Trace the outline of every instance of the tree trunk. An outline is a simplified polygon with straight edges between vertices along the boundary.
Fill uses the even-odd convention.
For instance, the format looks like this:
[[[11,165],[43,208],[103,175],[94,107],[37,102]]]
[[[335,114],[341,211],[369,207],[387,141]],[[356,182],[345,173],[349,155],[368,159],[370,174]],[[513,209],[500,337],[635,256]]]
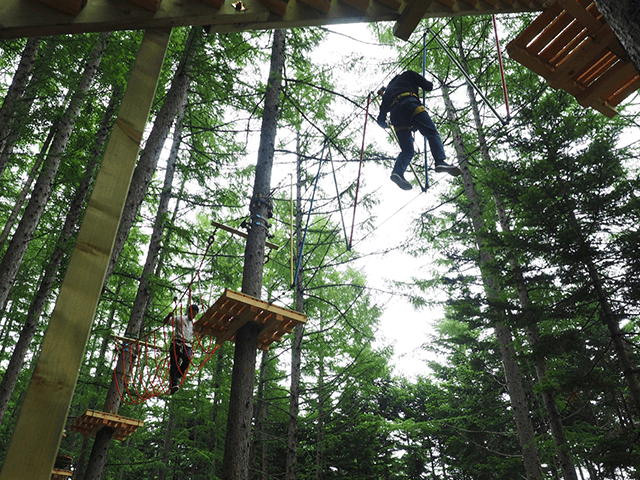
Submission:
[[[563,474],[564,480],[577,480],[577,476],[574,463],[569,451],[567,442],[558,407],[552,392],[543,389],[541,394],[550,429]],[[480,148],[480,152],[487,166],[491,164],[491,157],[484,132],[479,109],[473,88],[467,81],[467,94],[470,101]],[[530,304],[529,295],[516,258],[510,254],[510,266],[516,280],[519,299],[523,312],[527,312]],[[531,318],[526,327],[527,335],[531,349],[535,352],[540,348],[538,328]],[[508,232],[511,228],[502,201],[494,195],[495,202],[502,231]],[[538,382],[543,383],[547,371],[545,358],[536,355],[535,362],[535,368]],[[469,71],[462,43],[462,36],[457,35],[458,50],[463,68]]]
[[[157,476],[157,480],[165,480],[170,469],[169,454],[173,444],[172,438],[174,427],[174,411],[175,407],[173,402],[168,402],[168,414],[167,423],[163,431],[164,435],[163,446],[160,459],[164,466],[159,469]],[[168,478],[173,478],[173,476],[169,474]]]
[[[4,100],[0,109],[0,150],[4,150],[3,144],[8,135],[8,129],[5,130],[15,112],[15,107],[17,103],[23,95],[34,65],[38,50],[41,42],[41,38],[29,38],[22,53],[21,60],[17,68],[10,86],[5,95]],[[7,162],[0,162],[0,177],[1,177]]]
[[[9,237],[12,229],[19,216],[22,207],[26,201],[28,195],[31,191],[31,187],[42,165],[57,129],[56,126],[52,126],[52,127],[47,138],[42,146],[40,153],[37,155],[36,160],[27,177],[20,194],[14,203],[11,213],[7,219],[0,235],[0,250],[2,248]]]
[[[323,346],[320,344],[318,363],[318,378],[317,382],[318,400],[318,410],[316,432],[316,446],[315,469],[315,480],[322,480],[323,476],[324,456],[324,416],[325,408],[324,401],[325,397],[324,390],[324,363]],[[320,326],[319,331],[324,331],[323,319],[321,315],[320,322]],[[319,342],[323,342],[322,337],[319,337]]]
[[[265,103],[255,176],[253,196],[249,206],[251,221],[245,251],[242,292],[256,298],[261,298],[264,255],[268,214],[270,210],[270,192],[271,174],[274,154],[280,92],[285,56],[285,31],[275,29],[272,52],[270,71],[265,98]],[[260,327],[254,322],[250,321],[237,331],[232,378],[231,393],[222,474],[223,480],[247,480],[251,426],[253,414],[253,396],[257,343]]]
[[[147,256],[134,302],[127,330],[127,335],[140,336],[144,327],[144,318],[151,296],[151,292],[149,288],[150,280],[158,261],[159,254],[162,244],[169,204],[179,150],[182,140],[183,122],[185,114],[187,96],[182,97],[182,104],[178,108],[172,146],[167,162],[164,182],[150,241]]]
[[[285,480],[296,480],[297,449],[298,439],[299,390],[301,373],[301,348],[304,331],[304,325],[300,324],[294,327],[294,334],[292,346],[290,399],[289,412],[289,420],[287,442],[287,452]],[[296,231],[297,259],[302,255],[302,216],[301,212],[302,206],[302,157],[298,154],[297,173],[297,182],[296,203],[297,207],[296,224]],[[302,270],[299,270],[295,287],[296,296],[295,301],[296,311],[303,313],[304,309]],[[299,149],[299,138],[298,140],[298,151]]]
[[[268,476],[267,453],[267,436],[265,428],[268,412],[267,403],[264,398],[265,376],[266,367],[269,360],[268,351],[262,351],[258,380],[258,384],[256,396],[256,406],[255,427],[256,437],[252,443],[250,458],[250,465],[256,465],[258,451],[260,452],[259,469],[252,477],[257,480],[267,480]]]
[[[48,154],[47,159],[37,180],[34,191],[26,208],[22,219],[11,241],[0,265],[0,269],[3,273],[0,283],[0,310],[4,310],[12,286],[24,255],[51,194],[54,180],[64,151],[83,103],[84,97],[94,79],[110,34],[108,31],[102,34],[86,65],[77,89],[72,97],[60,123]]]
[[[622,373],[625,379],[636,415],[640,418],[640,390],[636,378],[637,370],[633,368],[616,315],[613,310],[608,296],[604,289],[601,277],[590,253],[592,249],[582,232],[574,211],[572,210],[568,214],[570,223],[578,236],[578,241],[585,253],[583,256],[586,268],[600,306],[602,313],[602,318],[610,333],[611,337]]]
[[[26,355],[29,349],[39,321],[53,286],[69,242],[73,236],[98,165],[101,151],[108,134],[120,95],[117,91],[115,91],[106,110],[100,127],[96,135],[96,144],[92,151],[87,164],[84,176],[76,190],[74,198],[71,203],[68,214],[59,236],[56,247],[44,272],[43,278],[31,304],[18,341],[14,349],[10,362],[0,385],[0,425],[3,419]]]
[[[529,416],[530,410],[523,385],[521,372],[517,361],[511,333],[506,325],[499,321],[495,321],[493,326],[495,330],[498,341],[502,359],[506,382],[518,434],[526,476],[528,480],[542,480],[541,466],[535,441],[535,433]],[[452,126],[453,140],[462,173],[464,191],[470,206],[470,215],[480,256],[479,265],[488,302],[492,303],[500,298],[499,282],[490,271],[490,265],[494,261],[493,256],[486,247],[484,237],[488,232],[482,216],[482,210],[467,160],[461,134],[455,127],[456,123],[455,110],[448,93],[448,89],[443,83],[442,88],[447,114],[447,118]],[[498,316],[504,316],[503,312],[497,311]]]

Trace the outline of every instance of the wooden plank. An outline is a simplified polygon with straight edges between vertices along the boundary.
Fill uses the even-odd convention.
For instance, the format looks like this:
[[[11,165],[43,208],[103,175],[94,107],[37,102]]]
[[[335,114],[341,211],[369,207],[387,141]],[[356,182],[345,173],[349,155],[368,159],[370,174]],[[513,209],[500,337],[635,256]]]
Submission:
[[[91,436],[95,434],[100,430],[105,427],[113,429],[113,438],[122,441],[128,437],[137,430],[137,428],[144,425],[142,421],[135,419],[128,418],[115,414],[91,410],[87,410],[79,417],[77,417],[73,424],[70,426],[70,430],[80,433],[87,436]]]
[[[340,0],[347,4],[363,12],[365,12],[369,7],[369,0]]]
[[[305,4],[315,9],[324,13],[327,13],[331,7],[331,2],[328,0],[298,0]]]
[[[621,79],[636,72],[634,65],[629,62],[622,62],[622,61],[615,65],[602,75],[581,93],[578,97],[578,101],[581,105],[588,106],[594,103],[597,98],[602,96],[607,91],[620,82]]]
[[[604,100],[609,104],[613,106],[617,106],[622,101],[640,88],[640,74],[636,71],[634,74],[630,75],[628,79],[621,84],[616,86],[616,90],[604,96]]]
[[[563,58],[561,54],[562,52],[566,53],[577,46],[588,37],[586,29],[573,19],[562,32],[549,41],[545,47],[539,50],[537,54],[541,61],[545,63],[550,63],[557,64]]]
[[[531,41],[532,41],[562,12],[562,8],[554,4],[537,17],[533,21],[518,37],[510,42],[509,45],[513,44],[518,46],[522,49],[526,49]]]
[[[211,221],[211,224],[217,228],[218,228],[242,237],[246,239],[248,238],[248,234],[242,231],[225,225],[215,221]],[[269,248],[277,250],[281,247],[268,241],[264,242]]]
[[[395,36],[407,41],[411,34],[425,15],[429,8],[434,2],[434,0],[409,0],[396,23],[393,30]]]
[[[202,2],[206,5],[212,6],[216,8],[216,9],[220,9],[224,3],[224,0],[202,0]],[[275,1],[279,1],[277,0],[272,0]]]
[[[557,36],[561,34],[563,30],[567,28],[574,19],[566,12],[562,11],[558,17],[557,17],[543,29],[538,37],[536,38],[526,46],[527,51],[535,55],[537,55],[554,40]]]
[[[547,76],[547,80],[550,85],[555,88],[560,88],[574,77],[581,68],[586,64],[591,64],[603,55],[607,47],[608,42],[605,37],[602,41],[594,41],[589,38],[578,48],[573,51],[566,61],[556,68],[551,74]]]
[[[42,4],[52,8],[64,14],[74,16],[78,15],[78,14],[86,4],[88,0],[37,0]]]
[[[215,303],[195,324],[195,331],[203,335],[216,336],[216,343],[221,344],[227,341],[234,341],[237,331],[249,321],[254,322],[262,326],[258,341],[258,347],[264,350],[268,349],[270,344],[281,339],[285,333],[291,333],[295,325],[307,322],[304,314],[280,307],[244,294],[227,289]]]
[[[329,10],[325,12],[305,4],[300,0],[289,0],[286,9],[275,10],[269,0],[243,0],[245,11],[239,12],[231,5],[236,1],[210,0],[163,0],[155,13],[125,0],[90,0],[77,16],[73,17],[55,10],[34,0],[0,0],[0,39],[139,29],[186,26],[191,25],[207,27],[209,32],[218,33],[327,25],[363,22],[400,21],[411,0],[369,0],[369,8],[364,12],[340,0],[323,0],[329,4]],[[544,0],[537,0],[525,3],[518,1],[512,3],[500,0],[496,7],[490,5],[494,0],[482,0],[475,9],[458,0],[419,0],[420,5],[427,1],[431,6],[421,14],[418,8],[417,18],[406,20],[404,33],[407,38],[423,17],[431,18],[480,14],[529,12],[543,10]]]
[[[380,3],[390,8],[395,11],[398,11],[402,5],[402,3],[398,0],[376,0],[376,2]]]
[[[285,17],[288,2],[284,0],[261,0],[262,4],[266,6],[269,11],[281,17]]]
[[[160,6],[161,2],[161,0],[128,0],[132,3],[152,12],[157,12]]]
[[[69,408],[98,302],[134,167],[170,36],[171,30],[162,29],[146,31],[112,132],[101,165],[66,273],[48,326],[45,333],[40,352],[0,474],[0,480],[41,479],[50,477],[63,432]]]

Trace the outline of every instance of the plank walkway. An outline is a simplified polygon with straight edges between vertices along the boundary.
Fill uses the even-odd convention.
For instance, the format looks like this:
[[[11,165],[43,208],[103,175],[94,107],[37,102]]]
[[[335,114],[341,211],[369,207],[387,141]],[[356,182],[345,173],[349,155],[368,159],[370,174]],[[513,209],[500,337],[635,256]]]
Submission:
[[[610,118],[617,114],[616,106],[640,87],[640,76],[604,17],[598,10],[593,0],[558,0],[538,17],[515,39],[508,44],[507,51],[512,58],[544,78],[551,87],[565,90],[576,98],[580,105],[593,108]]]

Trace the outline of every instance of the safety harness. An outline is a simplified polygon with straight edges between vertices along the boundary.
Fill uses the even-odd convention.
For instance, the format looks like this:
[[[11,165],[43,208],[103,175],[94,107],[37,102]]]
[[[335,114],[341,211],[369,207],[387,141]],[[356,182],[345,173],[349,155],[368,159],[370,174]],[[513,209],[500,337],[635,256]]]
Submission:
[[[412,96],[419,99],[418,94],[411,92],[405,92],[396,96],[391,105],[391,108],[400,100],[407,97]],[[423,105],[419,105],[421,106],[416,107],[412,113],[411,118],[412,119],[417,115],[427,110]],[[411,126],[394,126],[394,130],[397,132],[403,130],[411,129]]]

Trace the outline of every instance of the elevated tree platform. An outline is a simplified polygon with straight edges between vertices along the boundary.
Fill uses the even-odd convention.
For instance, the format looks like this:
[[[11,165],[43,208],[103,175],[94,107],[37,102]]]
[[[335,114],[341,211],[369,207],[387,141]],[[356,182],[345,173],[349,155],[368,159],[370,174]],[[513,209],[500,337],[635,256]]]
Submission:
[[[72,477],[73,473],[72,471],[68,470],[62,470],[53,468],[55,469],[52,471],[51,480],[64,480]]]
[[[113,438],[122,441],[137,430],[138,427],[144,424],[142,421],[123,417],[115,414],[91,410],[87,410],[84,414],[77,418],[71,426],[69,430],[75,431],[88,436],[94,435],[98,431],[105,427],[114,429]]]
[[[343,23],[390,21],[397,21],[394,31],[399,38],[408,39],[422,18],[521,12],[526,11],[541,11],[548,0],[187,0],[1,0],[0,5],[0,38],[36,37],[53,35],[134,29],[169,28],[190,25],[200,25],[206,27],[208,31],[221,33],[233,31],[304,27]]]
[[[58,454],[55,461],[53,470],[51,476],[51,480],[64,480],[72,477],[73,473],[71,469],[72,459],[70,456],[66,455]]]
[[[228,340],[235,341],[235,333],[250,320],[263,326],[258,339],[258,349],[267,350],[274,341],[280,341],[284,333],[291,333],[296,325],[306,323],[306,318],[304,314],[268,303],[250,296],[227,289],[217,301],[202,316],[195,324],[194,329],[199,335],[216,337],[216,343],[221,344]]]
[[[598,10],[593,0],[557,0],[508,45],[507,49],[511,57],[544,78],[551,87],[564,90],[573,95],[582,106],[594,108],[608,117],[614,117],[617,113],[616,106],[640,87],[640,75],[630,60],[605,18]]]

